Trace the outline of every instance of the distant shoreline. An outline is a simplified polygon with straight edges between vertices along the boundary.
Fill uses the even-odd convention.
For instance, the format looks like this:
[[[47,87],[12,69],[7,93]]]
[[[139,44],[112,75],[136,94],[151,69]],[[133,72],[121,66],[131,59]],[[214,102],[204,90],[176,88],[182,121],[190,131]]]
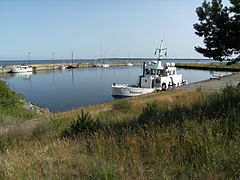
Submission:
[[[118,61],[123,61],[130,60],[128,61],[143,60],[155,60],[158,58],[101,58],[101,59],[102,60],[115,61],[120,60]],[[201,59],[197,58],[164,58],[161,60],[189,60],[206,61],[213,61],[212,59],[200,58]],[[25,59],[4,59],[0,60],[0,62],[11,61],[26,61],[26,62],[29,60]],[[88,58],[81,59],[83,58],[79,59],[74,59],[73,61],[96,61],[96,59]],[[33,59],[30,61],[53,61],[52,59]],[[55,59],[54,61],[71,61],[73,60],[71,59]],[[100,60],[100,58],[98,59],[99,60]]]

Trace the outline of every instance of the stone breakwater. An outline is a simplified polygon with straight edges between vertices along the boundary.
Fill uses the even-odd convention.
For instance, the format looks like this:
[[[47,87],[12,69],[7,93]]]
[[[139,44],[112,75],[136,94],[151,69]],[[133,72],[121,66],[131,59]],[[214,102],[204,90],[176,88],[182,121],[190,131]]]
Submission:
[[[36,105],[32,103],[25,100],[22,100],[23,105],[25,109],[29,109],[34,111],[38,113],[38,114],[42,114],[49,113],[52,111],[47,108],[44,108]]]
[[[61,65],[65,65],[63,66],[67,67],[71,65],[79,68],[84,67],[95,67],[95,63],[66,63],[60,64],[54,63],[56,64],[31,64],[33,71],[39,71],[48,70],[59,69]],[[18,65],[8,65],[4,66],[0,66],[0,73],[8,73],[12,71],[10,70]],[[125,66],[128,64],[125,62],[120,63],[118,62],[113,62],[108,64],[110,64],[110,66]],[[142,65],[142,63],[135,62],[134,65]]]

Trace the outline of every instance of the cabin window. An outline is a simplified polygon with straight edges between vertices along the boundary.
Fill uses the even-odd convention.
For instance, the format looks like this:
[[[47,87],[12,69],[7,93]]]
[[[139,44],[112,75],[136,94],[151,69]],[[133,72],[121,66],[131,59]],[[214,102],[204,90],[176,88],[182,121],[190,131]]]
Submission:
[[[150,70],[148,69],[145,70],[146,75],[149,75],[150,74]]]
[[[155,75],[156,74],[156,70],[154,69],[151,70],[151,75]]]

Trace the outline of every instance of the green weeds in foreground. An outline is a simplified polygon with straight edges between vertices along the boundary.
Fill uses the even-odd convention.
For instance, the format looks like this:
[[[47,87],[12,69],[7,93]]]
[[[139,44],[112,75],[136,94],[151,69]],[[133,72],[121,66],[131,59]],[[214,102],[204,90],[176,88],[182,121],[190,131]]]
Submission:
[[[21,138],[14,141],[10,136],[8,141],[13,141],[12,145],[5,145],[0,156],[0,179],[22,179],[26,178],[33,179],[43,178],[56,179],[163,179],[239,179],[240,175],[240,149],[240,108],[239,104],[240,96],[240,91],[230,86],[228,86],[220,92],[209,95],[202,94],[200,98],[193,102],[180,105],[176,103],[176,105],[157,102],[149,103],[143,110],[140,116],[127,121],[123,121],[107,123],[108,114],[106,120],[102,115],[103,121],[99,118],[101,125],[95,124],[96,120],[91,117],[88,113],[83,112],[74,120],[61,131],[53,137],[52,133],[34,130],[35,136],[34,141],[26,138],[21,141]],[[69,138],[69,136],[62,137],[62,131],[67,130],[75,138]],[[56,127],[61,128],[61,123],[54,118],[55,125],[51,131]],[[41,134],[41,138],[36,137],[39,132]],[[110,112],[114,115],[114,111],[119,112],[117,109]],[[90,128],[86,132],[88,124]],[[75,130],[70,132],[69,129]]]
[[[123,99],[119,100],[117,100],[112,103],[112,109],[115,110],[123,112],[127,112],[131,110],[132,106],[131,102]]]
[[[10,124],[29,119],[31,119],[38,116],[37,115],[36,112],[35,112],[31,110],[26,110],[23,106],[21,99],[22,99],[22,96],[11,90],[10,89],[7,84],[3,81],[0,81],[0,125]]]
[[[171,125],[176,125],[180,126],[186,120],[192,120],[196,121],[200,123],[206,120],[214,120],[216,119],[221,120],[222,124],[228,125],[227,129],[233,129],[235,125],[240,123],[240,90],[232,86],[228,86],[221,91],[210,95],[206,95],[202,94],[200,98],[194,102],[189,104],[184,104],[180,105],[176,103],[171,105],[164,103],[155,102],[148,104],[143,110],[139,117],[139,118],[128,121],[110,123],[106,121],[100,121],[99,118],[93,120],[89,114],[81,111],[81,115],[79,115],[77,119],[73,121],[69,128],[68,128],[63,132],[69,136],[79,134],[86,131],[89,133],[93,133],[102,129],[114,129],[114,131],[118,132],[127,129],[132,130],[140,128],[147,127],[151,125],[157,126],[164,127]],[[119,104],[127,104],[127,101],[120,100],[123,101]],[[113,108],[118,111],[118,108]]]

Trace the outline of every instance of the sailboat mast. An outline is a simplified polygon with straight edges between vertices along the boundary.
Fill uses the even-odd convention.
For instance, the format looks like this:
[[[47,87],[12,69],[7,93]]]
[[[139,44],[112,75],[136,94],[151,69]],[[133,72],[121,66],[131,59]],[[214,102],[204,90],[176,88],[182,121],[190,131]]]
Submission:
[[[72,65],[73,63],[73,50],[71,56],[72,54]]]
[[[102,51],[101,46],[101,40],[100,42],[100,61],[102,64],[102,60],[101,51]]]
[[[28,52],[28,63],[30,66],[30,56],[31,52]]]

